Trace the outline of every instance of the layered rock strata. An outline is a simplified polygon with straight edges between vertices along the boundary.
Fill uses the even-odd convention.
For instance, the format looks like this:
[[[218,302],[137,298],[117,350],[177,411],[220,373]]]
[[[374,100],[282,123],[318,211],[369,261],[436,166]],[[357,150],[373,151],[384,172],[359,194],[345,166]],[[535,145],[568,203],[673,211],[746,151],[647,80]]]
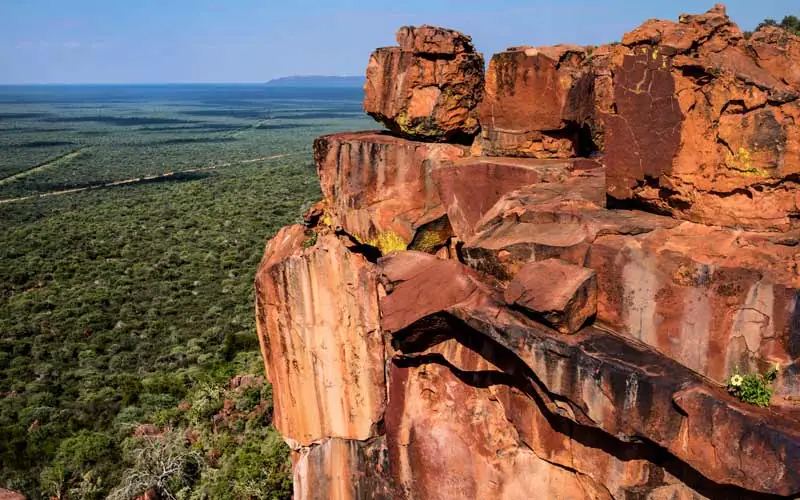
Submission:
[[[797,227],[800,161],[797,156],[798,38],[767,27],[746,40],[719,5],[704,15],[682,15],[678,23],[651,20],[624,36],[622,44],[599,47],[518,47],[493,56],[484,82],[482,60],[467,36],[441,27],[401,28],[397,47],[377,50],[370,59],[364,107],[390,132],[353,132],[320,137],[315,144],[315,160],[325,200],[310,210],[304,224],[283,228],[269,243],[255,279],[257,326],[267,375],[273,386],[276,426],[293,450],[295,498],[710,499],[797,498],[800,494],[800,231]],[[763,371],[778,365],[772,405],[764,409],[734,399],[723,386],[730,374]]]

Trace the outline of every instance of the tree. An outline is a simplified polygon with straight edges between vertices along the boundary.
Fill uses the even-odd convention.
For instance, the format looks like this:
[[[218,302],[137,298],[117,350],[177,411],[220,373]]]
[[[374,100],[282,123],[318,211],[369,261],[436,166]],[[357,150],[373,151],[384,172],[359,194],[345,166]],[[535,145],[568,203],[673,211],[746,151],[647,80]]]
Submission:
[[[800,19],[794,15],[790,15],[784,17],[780,24],[780,27],[796,35],[800,36]]]
[[[56,456],[51,465],[43,470],[40,477],[44,492],[58,499],[76,498],[87,499],[103,498],[102,492],[111,478],[111,471],[116,461],[116,454],[111,437],[104,433],[82,431],[74,436],[61,441]]]
[[[201,454],[190,448],[185,437],[178,431],[167,431],[157,436],[146,436],[139,439],[133,438],[133,448],[126,454],[133,466],[125,471],[122,486],[112,491],[108,498],[112,500],[129,500],[152,489],[160,498],[175,500],[178,491],[194,482],[203,466],[203,458]]]
[[[779,27],[795,35],[800,36],[800,19],[793,15],[788,15],[783,18],[779,24],[774,18],[767,18],[757,25],[755,32],[765,27]],[[752,34],[753,32],[748,31],[744,33],[748,39]]]

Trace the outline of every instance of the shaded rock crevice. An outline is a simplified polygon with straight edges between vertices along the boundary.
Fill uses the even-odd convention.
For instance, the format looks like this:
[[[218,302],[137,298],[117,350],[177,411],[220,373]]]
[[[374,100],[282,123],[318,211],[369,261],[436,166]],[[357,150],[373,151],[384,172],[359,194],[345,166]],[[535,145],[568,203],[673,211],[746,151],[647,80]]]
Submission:
[[[540,413],[547,424],[563,440],[574,441],[584,447],[599,450],[623,462],[636,461],[648,462],[655,476],[667,474],[678,479],[703,498],[716,499],[768,499],[781,498],[776,495],[755,493],[739,487],[719,485],[708,479],[695,469],[643,435],[613,436],[596,432],[597,424],[580,408],[558,394],[550,393],[533,371],[506,348],[490,339],[476,340],[476,335],[469,334],[472,328],[452,316],[426,317],[397,334],[397,346],[402,354],[395,355],[391,362],[404,367],[436,364],[445,367],[462,382],[473,387],[486,388],[501,386],[522,394],[531,411]],[[442,353],[428,351],[435,346],[451,339],[479,355],[491,357],[485,361],[501,370],[471,371],[463,370],[449,362]],[[505,408],[509,422],[519,432],[521,442],[540,458],[569,471],[586,475],[569,461],[555,460],[541,450],[542,443],[535,443],[525,439],[526,432],[518,426],[524,423],[519,421],[517,406]],[[625,498],[638,498],[633,494],[657,488],[666,484],[650,479],[649,483],[629,489]],[[431,330],[441,331],[444,324],[449,330],[450,336],[436,335]],[[570,405],[570,411],[564,411],[564,404]],[[616,398],[606,393],[610,402]],[[678,405],[677,410],[688,416]]]

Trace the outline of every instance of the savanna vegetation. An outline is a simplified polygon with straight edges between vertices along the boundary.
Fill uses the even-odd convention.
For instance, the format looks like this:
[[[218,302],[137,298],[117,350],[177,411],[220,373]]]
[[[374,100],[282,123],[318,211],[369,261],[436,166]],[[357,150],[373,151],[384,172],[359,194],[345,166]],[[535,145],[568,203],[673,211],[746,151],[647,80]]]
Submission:
[[[166,498],[197,499],[290,498],[291,482],[287,448],[271,425],[271,388],[256,378],[263,373],[254,326],[251,284],[266,241],[280,226],[299,220],[303,207],[320,196],[312,162],[312,137],[332,131],[375,127],[360,111],[360,89],[265,89],[259,86],[71,87],[0,87],[0,486],[22,491],[31,498],[88,499],[128,499],[152,489]],[[61,194],[51,193],[170,172],[174,175],[129,184]],[[230,381],[238,375],[250,382],[234,388]]]

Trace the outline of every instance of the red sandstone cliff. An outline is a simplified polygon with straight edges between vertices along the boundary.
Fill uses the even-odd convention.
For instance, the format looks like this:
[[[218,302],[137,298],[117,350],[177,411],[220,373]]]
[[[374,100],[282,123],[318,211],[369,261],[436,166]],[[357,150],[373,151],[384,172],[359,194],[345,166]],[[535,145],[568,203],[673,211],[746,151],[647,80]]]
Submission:
[[[269,242],[256,278],[256,315],[265,369],[275,391],[275,424],[294,451],[296,498],[711,499],[798,497],[800,489],[800,117],[800,38],[767,27],[746,40],[719,5],[703,15],[683,15],[678,22],[651,20],[624,36],[622,44],[597,47],[517,47],[493,56],[484,78],[482,58],[466,35],[437,27],[401,28],[397,47],[378,49],[369,60],[364,108],[391,131],[327,135],[315,141],[315,159],[325,199],[307,215],[305,224],[284,228]],[[760,371],[780,365],[772,407],[759,409],[727,394],[722,382],[735,371]]]

